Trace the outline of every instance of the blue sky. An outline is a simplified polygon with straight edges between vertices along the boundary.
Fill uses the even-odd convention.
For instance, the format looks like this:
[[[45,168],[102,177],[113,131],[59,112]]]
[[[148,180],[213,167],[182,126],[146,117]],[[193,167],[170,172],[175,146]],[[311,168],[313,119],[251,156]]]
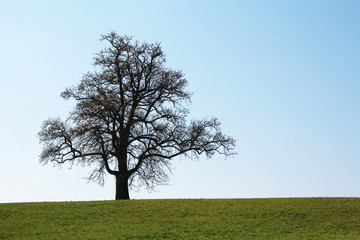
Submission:
[[[66,165],[62,168],[41,165],[37,159],[41,149],[37,137],[43,120],[58,116],[66,117],[74,102],[63,101],[58,95],[67,87],[76,84],[84,73],[94,70],[91,64],[93,55],[104,47],[99,38],[110,31],[133,36],[136,40],[161,43],[167,57],[167,66],[184,72],[189,82],[188,90],[193,92],[190,119],[217,116],[222,123],[222,130],[236,139],[238,156],[228,159],[218,156],[208,159],[202,156],[199,160],[175,159],[169,185],[158,187],[156,192],[149,193],[144,189],[130,193],[132,198],[244,198],[267,197],[360,197],[360,110],[360,1],[144,1],[26,1],[0,0],[0,124],[1,128],[0,149],[0,202],[93,200],[114,199],[114,182],[111,176],[107,178],[105,186],[101,187],[84,179],[91,172],[89,168],[75,167],[70,171]]]

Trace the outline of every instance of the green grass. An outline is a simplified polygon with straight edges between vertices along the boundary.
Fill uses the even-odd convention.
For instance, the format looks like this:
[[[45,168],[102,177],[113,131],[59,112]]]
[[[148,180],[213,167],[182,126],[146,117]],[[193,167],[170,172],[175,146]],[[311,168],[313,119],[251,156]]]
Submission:
[[[360,198],[304,198],[302,199],[248,199],[154,200],[107,201],[85,202],[29,203],[18,203],[0,204],[0,239],[127,239],[360,239]]]

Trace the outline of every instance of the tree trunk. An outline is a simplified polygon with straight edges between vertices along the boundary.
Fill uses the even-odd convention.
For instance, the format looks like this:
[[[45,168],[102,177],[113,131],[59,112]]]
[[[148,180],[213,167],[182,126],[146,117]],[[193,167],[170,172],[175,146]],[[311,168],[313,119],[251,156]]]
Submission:
[[[128,182],[128,178],[126,177],[121,176],[117,175],[116,178],[116,191],[115,200],[128,199],[130,199],[129,196]]]

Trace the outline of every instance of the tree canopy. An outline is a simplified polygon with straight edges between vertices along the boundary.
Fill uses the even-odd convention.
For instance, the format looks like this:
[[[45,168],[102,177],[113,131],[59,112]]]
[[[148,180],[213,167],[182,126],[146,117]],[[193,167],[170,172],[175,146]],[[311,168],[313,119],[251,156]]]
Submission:
[[[72,163],[78,163],[91,166],[93,170],[89,178],[103,184],[105,173],[114,175],[116,179],[116,199],[129,199],[129,187],[144,185],[150,189],[156,185],[167,181],[171,160],[180,155],[191,157],[197,156],[203,153],[210,157],[216,153],[228,156],[234,154],[235,140],[221,132],[220,123],[215,117],[199,120],[187,120],[189,111],[186,107],[190,102],[191,93],[186,91],[187,81],[182,72],[170,69],[165,66],[165,55],[159,43],[140,43],[127,36],[121,36],[114,32],[102,36],[101,40],[107,42],[108,46],[95,55],[93,63],[95,67],[94,71],[84,74],[79,84],[68,88],[60,94],[62,98],[75,100],[77,104],[64,122],[59,118],[51,118],[45,121],[39,134],[40,141],[44,146],[39,160],[45,164],[51,162],[57,164]]]

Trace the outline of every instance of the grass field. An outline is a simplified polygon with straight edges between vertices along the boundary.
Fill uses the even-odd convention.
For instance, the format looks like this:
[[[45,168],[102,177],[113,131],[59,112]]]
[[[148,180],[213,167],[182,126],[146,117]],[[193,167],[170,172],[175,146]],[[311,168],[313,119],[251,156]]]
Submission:
[[[360,198],[295,198],[293,199],[219,199],[179,200],[141,200],[119,201],[71,202],[37,203],[18,203],[0,204],[0,239],[127,239],[360,239]]]

